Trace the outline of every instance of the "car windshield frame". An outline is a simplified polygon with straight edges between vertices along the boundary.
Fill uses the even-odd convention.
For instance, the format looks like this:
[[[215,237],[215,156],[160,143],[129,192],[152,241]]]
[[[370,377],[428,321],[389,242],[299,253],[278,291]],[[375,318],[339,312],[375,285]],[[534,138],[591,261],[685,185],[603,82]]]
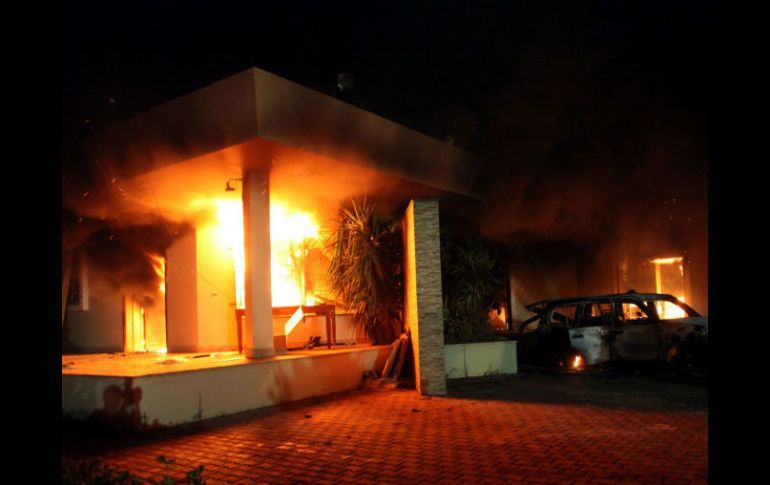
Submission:
[[[686,314],[686,316],[680,318],[690,318],[701,317],[701,315],[691,307],[674,296],[666,294],[657,294],[655,295],[647,294],[642,296],[642,301],[651,309],[650,313],[654,314],[654,317],[659,320],[667,320],[665,319],[661,319],[658,313],[657,307],[654,303],[658,301],[664,301],[675,305],[682,309]]]

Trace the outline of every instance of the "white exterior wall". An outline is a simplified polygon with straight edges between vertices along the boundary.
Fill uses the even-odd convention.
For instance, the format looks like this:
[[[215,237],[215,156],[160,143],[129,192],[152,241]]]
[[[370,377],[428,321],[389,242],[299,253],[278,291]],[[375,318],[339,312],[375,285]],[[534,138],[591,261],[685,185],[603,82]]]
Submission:
[[[88,310],[67,310],[66,319],[70,342],[86,352],[116,352],[123,351],[123,301],[121,293],[113,284],[101,277],[97,271],[88,271]]]
[[[191,352],[197,350],[198,340],[197,322],[198,318],[196,264],[196,231],[190,231],[174,242],[166,251],[167,261],[166,269],[167,277],[167,347],[169,352]]]
[[[175,425],[199,420],[357,388],[361,384],[364,371],[382,367],[389,351],[389,346],[377,346],[342,351],[314,356],[285,356],[263,359],[247,360],[244,364],[208,369],[159,374],[132,378],[77,375],[62,375],[62,414],[75,419],[85,419],[104,407],[103,396],[104,390],[111,385],[124,389],[128,378],[133,389],[141,389],[140,414],[146,417],[146,424]]]
[[[477,377],[479,376],[517,373],[517,341],[501,341],[497,342],[490,342],[446,345],[444,349],[446,374],[447,378]]]
[[[235,280],[232,256],[217,224],[209,224],[196,227],[197,305],[198,351],[214,351],[237,350],[237,331],[235,313]]]
[[[167,320],[168,348],[170,352],[220,351],[237,349],[237,330],[235,316],[235,283],[232,256],[222,238],[216,223],[200,223],[195,229],[178,240],[167,250]]]

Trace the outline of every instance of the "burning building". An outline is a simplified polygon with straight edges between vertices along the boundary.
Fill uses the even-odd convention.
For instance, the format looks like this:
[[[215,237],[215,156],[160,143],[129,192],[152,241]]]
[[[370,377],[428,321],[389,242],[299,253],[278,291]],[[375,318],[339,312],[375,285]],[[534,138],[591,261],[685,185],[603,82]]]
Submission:
[[[690,132],[682,133],[682,139],[653,150],[645,146],[653,143],[642,137],[628,155],[623,140],[616,141],[617,160],[598,149],[594,159],[590,155],[542,157],[516,165],[517,174],[500,174],[499,183],[491,184],[485,207],[480,213],[482,232],[506,248],[512,320],[520,322],[530,316],[525,306],[538,300],[625,292],[633,288],[639,292],[672,294],[702,314],[708,314],[708,203],[705,143],[706,135],[690,117],[683,117],[676,121],[684,126],[695,125]]]
[[[160,371],[114,369],[108,378],[105,371],[89,371],[75,359],[63,359],[63,408],[77,415],[102,407],[100,392],[106,386],[123,387],[123,379],[134,379],[129,386],[144,386],[146,422],[173,423],[188,421],[192,415],[211,416],[353,387],[374,360],[382,357],[383,348],[375,346],[371,357],[319,362],[300,367],[287,351],[318,335],[331,350],[335,344],[360,342],[364,336],[347,327],[344,305],[336,301],[325,275],[329,257],[324,240],[342,203],[353,197],[368,196],[403,214],[405,285],[405,320],[413,336],[417,388],[428,394],[444,393],[443,347],[439,242],[439,202],[472,195],[473,160],[460,150],[367,112],[253,67],[96,133],[88,146],[89,154],[103,176],[103,203],[95,203],[86,191],[65,191],[64,205],[72,209],[76,222],[101,221],[104,227],[64,247],[62,322],[71,346],[83,352],[155,352],[159,362],[173,362],[173,355],[235,353],[238,364],[269,363],[276,366],[272,373],[233,378],[233,390],[251,378],[255,394],[224,403],[220,384],[190,376],[164,388],[149,380]],[[166,411],[149,403],[174,389],[190,394],[191,407],[209,399],[208,405],[194,412]],[[132,230],[146,235],[126,251],[104,248],[128,238]],[[86,384],[89,377],[105,380]]]

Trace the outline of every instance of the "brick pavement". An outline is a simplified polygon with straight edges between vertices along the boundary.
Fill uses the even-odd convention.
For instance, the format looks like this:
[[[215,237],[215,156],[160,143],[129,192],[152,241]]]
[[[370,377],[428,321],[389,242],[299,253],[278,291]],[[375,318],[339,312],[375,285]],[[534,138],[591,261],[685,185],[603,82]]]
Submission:
[[[117,443],[108,440],[65,443],[62,456],[99,457],[109,464],[145,478],[160,479],[165,469],[155,459],[160,454],[177,460],[168,470],[176,476],[203,464],[203,478],[210,484],[225,483],[314,484],[337,483],[364,484],[387,483],[532,483],[536,484],[563,483],[707,483],[707,409],[664,409],[640,409],[572,403],[561,404],[507,400],[421,396],[412,390],[393,389],[377,391],[355,391],[207,421],[196,429],[167,430]]]

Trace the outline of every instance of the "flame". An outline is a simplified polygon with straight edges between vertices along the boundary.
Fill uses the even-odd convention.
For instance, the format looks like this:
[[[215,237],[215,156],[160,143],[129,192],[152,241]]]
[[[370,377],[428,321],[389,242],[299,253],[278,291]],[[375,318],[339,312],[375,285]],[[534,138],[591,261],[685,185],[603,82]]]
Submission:
[[[681,263],[683,259],[682,257],[672,257],[668,258],[659,258],[649,261],[655,264],[666,264]]]
[[[241,201],[237,200],[217,200],[217,218],[219,226],[219,231],[224,244],[232,253],[235,277],[235,299],[236,309],[245,309],[245,263],[244,240],[243,215],[243,209]]]
[[[271,289],[273,306],[290,306],[315,303],[312,295],[305,295],[305,284],[304,265],[307,253],[313,242],[318,239],[319,229],[314,217],[309,213],[290,209],[286,204],[280,201],[270,200],[271,260]],[[241,200],[216,200],[219,229],[224,242],[232,251],[235,271],[236,301],[236,308],[245,309],[245,271],[243,213]]]
[[[581,367],[582,365],[582,356],[580,355],[576,355],[573,361],[572,366],[575,369],[577,369]]]
[[[656,305],[659,316],[662,319],[669,319],[686,318],[687,316],[686,312],[678,306],[669,302],[666,303],[662,302],[657,302]],[[675,296],[678,300],[684,303],[685,301],[685,296]]]
[[[684,279],[683,257],[669,257],[667,258],[657,258],[650,261],[655,264],[656,290],[659,293],[663,293],[663,283],[661,274],[662,272],[661,265],[672,265],[677,264],[677,268],[680,276]],[[683,318],[687,317],[686,312],[678,306],[669,302],[656,302],[656,307],[658,314],[661,319],[670,319]],[[685,296],[680,293],[675,295],[680,302],[685,302]],[[684,289],[680,287],[680,291]]]
[[[306,264],[308,253],[313,244],[318,238],[319,228],[312,214],[296,210],[292,210],[283,203],[278,201],[271,201],[270,213],[271,247],[271,272],[272,300],[273,306],[289,306],[309,304],[315,304],[314,296],[305,294],[307,284],[306,277]]]
[[[164,257],[159,255],[153,254],[149,254],[154,270],[159,279],[159,284],[158,288],[161,293],[165,294],[166,290],[165,279],[165,269],[166,261]]]
[[[270,220],[271,240],[272,244],[289,242],[300,243],[308,239],[318,239],[318,226],[312,215],[306,212],[296,211],[290,211],[283,203],[271,201],[270,212]]]

